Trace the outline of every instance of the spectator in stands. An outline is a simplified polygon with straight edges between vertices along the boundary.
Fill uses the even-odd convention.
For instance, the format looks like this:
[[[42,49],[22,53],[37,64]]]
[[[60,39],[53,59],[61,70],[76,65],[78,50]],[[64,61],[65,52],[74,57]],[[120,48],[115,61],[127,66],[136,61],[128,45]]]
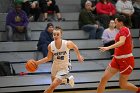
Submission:
[[[134,12],[132,19],[132,22],[133,28],[140,28],[140,22],[139,24],[140,20],[140,0],[134,0],[133,6],[135,11]]]
[[[48,23],[46,28],[44,32],[43,30],[40,35],[39,40],[37,45],[37,49],[42,52],[44,58],[45,57],[46,57],[48,53],[48,48],[47,48],[51,41],[52,43],[53,39],[52,33],[54,29],[54,27],[52,23]]]
[[[110,20],[109,27],[110,28],[105,29],[102,36],[102,40],[105,47],[108,46],[109,46],[115,43],[115,37],[118,32],[117,28],[116,30],[115,28],[115,24],[114,20]],[[112,49],[110,50],[109,51],[112,56],[114,53],[114,49]]]
[[[100,24],[101,22],[104,28],[108,28],[108,25],[110,20],[115,18],[117,16],[116,13],[116,9],[114,5],[108,0],[99,0],[99,1],[96,5],[96,11],[99,17]]]
[[[38,21],[39,17],[41,12],[40,11],[38,0],[23,0],[22,7],[22,9],[26,12],[28,17],[30,21]]]
[[[25,33],[25,36],[26,40],[31,40],[31,31],[28,27],[28,23],[29,23],[26,13],[22,10],[21,9],[21,4],[17,3],[15,4],[15,8],[8,12],[6,19],[6,24],[7,38],[10,42],[11,41],[13,40],[13,35],[15,32],[18,33]]]
[[[104,30],[104,28],[100,26],[98,21],[97,20],[96,16],[92,13],[91,8],[92,6],[92,2],[91,1],[87,1],[85,4],[85,8],[83,9],[82,10],[79,15],[79,28],[87,32],[89,32],[89,39],[101,39],[102,34]]]
[[[81,0],[81,8],[83,9],[85,6],[86,1],[91,1],[92,3],[92,5],[91,10],[93,14],[96,14],[96,6],[97,0]]]
[[[118,13],[121,15],[123,15],[127,17],[127,20],[125,21],[128,21],[128,27],[131,28],[132,26],[132,24],[131,19],[134,12],[134,8],[131,1],[129,0],[118,0],[116,4],[116,8]]]
[[[48,15],[49,13],[53,14],[51,13],[56,13],[58,20],[58,21],[62,21],[63,19],[60,13],[60,11],[58,5],[56,5],[56,1],[54,0],[39,0],[39,5],[44,15],[46,21],[50,21],[48,19]]]

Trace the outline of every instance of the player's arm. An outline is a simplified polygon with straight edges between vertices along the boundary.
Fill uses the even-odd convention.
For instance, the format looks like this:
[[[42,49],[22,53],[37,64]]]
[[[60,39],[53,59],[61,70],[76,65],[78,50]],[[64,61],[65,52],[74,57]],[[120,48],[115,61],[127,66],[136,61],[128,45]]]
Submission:
[[[78,49],[77,45],[75,45],[72,41],[68,41],[67,44],[67,45],[69,49],[73,49],[78,57],[79,54],[80,55],[79,49]]]
[[[99,47],[102,52],[106,51],[107,50],[108,50],[122,46],[125,42],[126,38],[125,36],[120,36],[119,41],[112,45],[107,47]]]
[[[53,53],[51,51],[51,45],[49,43],[48,48],[48,53],[47,57],[41,59],[37,61],[37,63],[38,65],[44,63],[48,62],[48,61],[52,60]]]
[[[83,62],[84,58],[82,57],[76,44],[75,45],[72,41],[68,41],[67,43],[67,47],[70,49],[73,49],[75,52],[79,61],[82,62]]]
[[[111,49],[116,48],[122,46],[124,44],[125,44],[126,37],[124,36],[120,36],[119,41],[112,45],[107,48]]]

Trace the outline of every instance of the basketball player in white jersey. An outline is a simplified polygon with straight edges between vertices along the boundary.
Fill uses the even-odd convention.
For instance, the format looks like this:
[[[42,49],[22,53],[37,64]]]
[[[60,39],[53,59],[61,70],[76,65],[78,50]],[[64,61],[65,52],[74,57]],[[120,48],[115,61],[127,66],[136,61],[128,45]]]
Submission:
[[[74,49],[75,52],[77,56],[78,61],[83,62],[84,58],[81,55],[79,51],[77,46],[71,41],[62,40],[62,29],[60,27],[56,27],[53,32],[53,35],[54,41],[51,42],[48,47],[48,53],[47,57],[44,58],[40,60],[36,61],[37,65],[47,62],[51,60],[52,60],[52,56],[53,58],[53,62],[51,72],[52,84],[48,87],[49,88],[45,90],[44,93],[53,93],[54,90],[57,86],[66,81],[71,81],[69,80],[73,77],[70,77],[68,80],[67,78],[69,71],[70,60],[69,55],[69,51],[70,49]],[[74,84],[74,82],[73,81],[69,82],[72,83],[69,85],[73,86]]]

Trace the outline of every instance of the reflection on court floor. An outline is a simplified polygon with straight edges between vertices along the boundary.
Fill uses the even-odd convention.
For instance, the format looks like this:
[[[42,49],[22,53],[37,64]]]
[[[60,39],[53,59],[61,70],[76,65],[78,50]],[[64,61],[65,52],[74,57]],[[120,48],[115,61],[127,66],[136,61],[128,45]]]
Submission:
[[[136,93],[131,91],[126,90],[118,89],[108,89],[103,93]],[[79,91],[75,90],[77,91],[71,91],[57,92],[53,92],[56,93],[96,93],[96,90],[77,90]]]

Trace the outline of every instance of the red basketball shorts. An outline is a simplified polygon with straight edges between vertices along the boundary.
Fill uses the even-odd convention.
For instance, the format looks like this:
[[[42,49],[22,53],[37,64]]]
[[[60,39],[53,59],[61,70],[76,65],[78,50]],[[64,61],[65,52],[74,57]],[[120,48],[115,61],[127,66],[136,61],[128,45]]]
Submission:
[[[132,70],[133,72],[134,64],[134,58],[132,55],[131,57],[125,58],[117,59],[114,57],[110,63],[109,66],[111,66],[113,68],[119,69],[120,70],[120,74],[128,75],[131,74]]]

